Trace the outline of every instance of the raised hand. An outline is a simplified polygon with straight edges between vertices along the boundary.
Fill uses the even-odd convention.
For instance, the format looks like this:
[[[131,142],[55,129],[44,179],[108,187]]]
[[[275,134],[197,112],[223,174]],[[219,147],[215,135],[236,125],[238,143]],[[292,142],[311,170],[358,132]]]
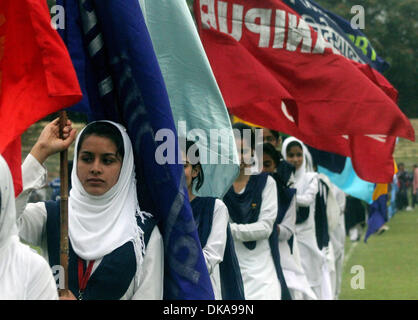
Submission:
[[[33,147],[30,153],[42,164],[49,156],[54,154],[65,150],[72,144],[75,139],[76,135],[76,130],[72,126],[72,122],[68,119],[63,131],[63,139],[60,138],[59,131],[59,117],[48,124],[42,131],[37,141]]]

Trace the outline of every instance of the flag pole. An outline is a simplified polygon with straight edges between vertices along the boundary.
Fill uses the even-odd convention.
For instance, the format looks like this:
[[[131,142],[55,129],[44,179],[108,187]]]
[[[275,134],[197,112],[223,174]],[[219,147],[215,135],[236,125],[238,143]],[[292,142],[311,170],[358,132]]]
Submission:
[[[60,287],[59,292],[60,296],[63,296],[69,290],[68,283],[68,259],[69,253],[68,230],[68,150],[60,151],[60,265],[62,266],[64,273],[64,288]],[[62,110],[59,113],[59,126],[60,138],[64,140],[63,131],[67,121],[67,116],[66,111]]]

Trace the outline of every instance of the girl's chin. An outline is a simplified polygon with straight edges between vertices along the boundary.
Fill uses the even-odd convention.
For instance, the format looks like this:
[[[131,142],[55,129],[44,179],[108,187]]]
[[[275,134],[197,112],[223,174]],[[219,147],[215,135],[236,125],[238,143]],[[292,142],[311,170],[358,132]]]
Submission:
[[[100,187],[86,187],[84,188],[87,193],[93,196],[99,196],[103,195],[107,191]]]

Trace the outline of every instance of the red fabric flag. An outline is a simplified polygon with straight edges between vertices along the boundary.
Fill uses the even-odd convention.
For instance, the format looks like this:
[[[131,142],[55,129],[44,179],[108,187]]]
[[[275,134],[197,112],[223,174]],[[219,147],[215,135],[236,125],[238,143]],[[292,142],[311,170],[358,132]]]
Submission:
[[[15,140],[31,125],[49,114],[77,103],[81,98],[81,92],[71,60],[64,44],[56,31],[50,25],[50,16],[46,1],[30,0],[1,0],[0,5],[0,151],[2,155],[10,143]],[[14,152],[18,152],[19,157],[11,154],[11,149],[7,154],[9,159],[19,159],[19,165],[8,162],[10,168],[20,168],[20,153],[14,144]],[[12,172],[15,178],[19,176],[19,172]]]
[[[394,162],[393,155],[396,143],[396,137],[381,135],[369,135],[365,136],[350,136],[350,142],[351,156],[354,170],[361,179],[376,183],[390,183],[393,181],[393,177],[395,173],[394,168]]]
[[[10,170],[13,178],[15,195],[17,197],[22,190],[22,182],[21,159],[21,138],[19,137],[7,145],[9,146],[3,151],[2,155],[8,164]]]
[[[381,145],[379,141],[364,135],[376,135],[399,136],[414,140],[414,131],[409,121],[394,102],[397,92],[387,81],[368,66],[356,64],[344,57],[307,24],[299,15],[279,0],[266,0],[262,2],[254,0],[195,0],[194,9],[201,38],[215,75],[229,111],[242,119],[295,136],[315,148],[351,157],[360,177],[366,180],[376,182],[387,182],[393,179],[393,165],[382,175],[382,169],[375,166],[369,171],[378,147],[383,146],[390,159],[394,144]],[[374,152],[369,152],[364,147],[375,147]],[[274,90],[275,86],[281,90]]]

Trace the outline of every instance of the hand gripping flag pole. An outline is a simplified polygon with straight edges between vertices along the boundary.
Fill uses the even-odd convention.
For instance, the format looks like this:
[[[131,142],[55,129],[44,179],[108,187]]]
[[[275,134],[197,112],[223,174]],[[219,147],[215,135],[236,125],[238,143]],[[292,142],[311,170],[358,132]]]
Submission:
[[[60,153],[60,181],[61,185],[60,190],[60,265],[62,266],[64,273],[64,288],[60,288],[59,291],[60,296],[66,295],[67,291],[69,290],[68,283],[68,260],[69,252],[68,229],[68,148]],[[64,140],[63,130],[67,122],[67,116],[66,111],[62,110],[59,113],[59,130],[60,138]]]

